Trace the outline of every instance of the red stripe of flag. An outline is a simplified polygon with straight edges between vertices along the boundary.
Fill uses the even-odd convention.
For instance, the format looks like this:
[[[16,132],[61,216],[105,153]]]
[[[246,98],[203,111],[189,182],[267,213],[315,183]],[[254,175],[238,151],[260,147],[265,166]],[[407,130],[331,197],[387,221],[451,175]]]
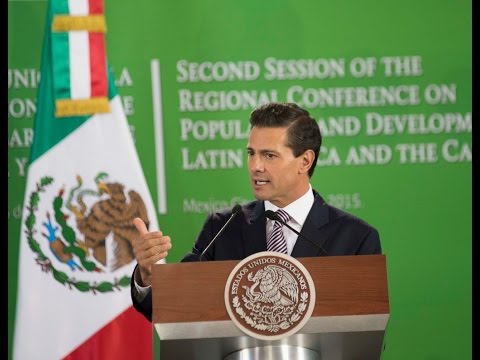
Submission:
[[[150,323],[132,307],[128,309],[93,335],[85,342],[65,357],[64,360],[81,360],[104,359],[129,360],[133,359],[140,360],[151,360],[153,355],[152,328],[152,324]]]
[[[106,61],[105,46],[105,38],[103,33],[97,33],[89,32],[90,61],[91,90],[91,97],[98,97],[102,96],[105,97],[108,95],[107,80]]]
[[[103,0],[89,0],[89,14],[103,14],[104,12],[104,4]]]

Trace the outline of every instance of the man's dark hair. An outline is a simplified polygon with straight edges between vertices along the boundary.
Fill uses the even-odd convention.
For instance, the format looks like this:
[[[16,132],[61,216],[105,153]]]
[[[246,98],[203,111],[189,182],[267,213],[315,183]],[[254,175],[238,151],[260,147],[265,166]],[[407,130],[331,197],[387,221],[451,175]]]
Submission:
[[[251,128],[256,127],[262,128],[275,127],[288,127],[287,134],[287,146],[291,148],[295,157],[299,156],[308,150],[313,150],[315,154],[315,159],[308,173],[309,177],[313,175],[316,165],[322,141],[320,130],[316,121],[310,116],[309,112],[293,103],[279,103],[273,102],[258,107],[253,110],[250,115],[250,122]]]

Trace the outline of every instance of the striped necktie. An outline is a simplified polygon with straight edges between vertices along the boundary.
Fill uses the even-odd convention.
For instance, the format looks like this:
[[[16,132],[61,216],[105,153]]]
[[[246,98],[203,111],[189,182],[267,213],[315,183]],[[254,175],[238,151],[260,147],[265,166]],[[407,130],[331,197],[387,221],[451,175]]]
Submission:
[[[283,231],[283,224],[277,221],[274,221],[273,229],[267,241],[267,251],[274,251],[283,253],[287,254],[287,245],[285,237]],[[279,209],[275,212],[285,223],[289,221],[290,217],[288,213],[283,210]]]

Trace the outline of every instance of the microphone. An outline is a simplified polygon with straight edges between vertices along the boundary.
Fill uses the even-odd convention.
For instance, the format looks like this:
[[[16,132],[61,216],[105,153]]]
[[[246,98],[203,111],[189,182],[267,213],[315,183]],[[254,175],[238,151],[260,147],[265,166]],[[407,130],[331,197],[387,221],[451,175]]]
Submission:
[[[317,244],[299,232],[282,220],[279,215],[275,212],[271,210],[266,210],[265,213],[266,217],[270,219],[271,220],[277,221],[291,230],[296,234],[301,237],[313,244],[318,248],[327,256],[329,256],[328,255],[327,251]]]
[[[203,257],[207,251],[216,240],[225,230],[229,224],[238,214],[242,213],[242,209],[240,205],[236,204],[232,209],[232,214],[228,220],[210,242],[207,247],[203,250],[199,257],[199,261],[201,262]]]

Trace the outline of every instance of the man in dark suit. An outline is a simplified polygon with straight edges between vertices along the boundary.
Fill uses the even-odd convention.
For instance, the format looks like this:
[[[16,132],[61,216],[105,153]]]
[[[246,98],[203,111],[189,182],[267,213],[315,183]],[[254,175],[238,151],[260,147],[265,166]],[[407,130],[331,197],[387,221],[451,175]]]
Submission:
[[[202,260],[240,260],[254,253],[270,250],[273,242],[281,238],[282,245],[273,245],[274,248],[295,257],[381,254],[381,249],[378,231],[362,220],[341,210],[328,205],[310,185],[310,179],[315,169],[322,139],[318,125],[307,111],[292,103],[270,103],[257,108],[251,113],[250,122],[251,128],[247,145],[249,174],[254,195],[257,200],[242,206],[242,212],[237,215],[217,240],[202,256]],[[138,264],[132,277],[131,288],[133,306],[150,320],[152,315],[151,290],[151,266],[158,261],[164,261],[171,246],[171,239],[160,231],[148,232],[142,220],[137,218],[133,221],[140,234],[133,244],[133,249]],[[232,209],[212,214],[207,219],[191,252],[184,257],[181,261],[197,261],[210,242],[232,215]],[[268,219],[265,215],[266,210],[276,211],[280,209],[287,215],[287,224],[303,235],[299,237],[296,233],[287,227],[282,227],[282,235],[273,235],[276,221]]]

